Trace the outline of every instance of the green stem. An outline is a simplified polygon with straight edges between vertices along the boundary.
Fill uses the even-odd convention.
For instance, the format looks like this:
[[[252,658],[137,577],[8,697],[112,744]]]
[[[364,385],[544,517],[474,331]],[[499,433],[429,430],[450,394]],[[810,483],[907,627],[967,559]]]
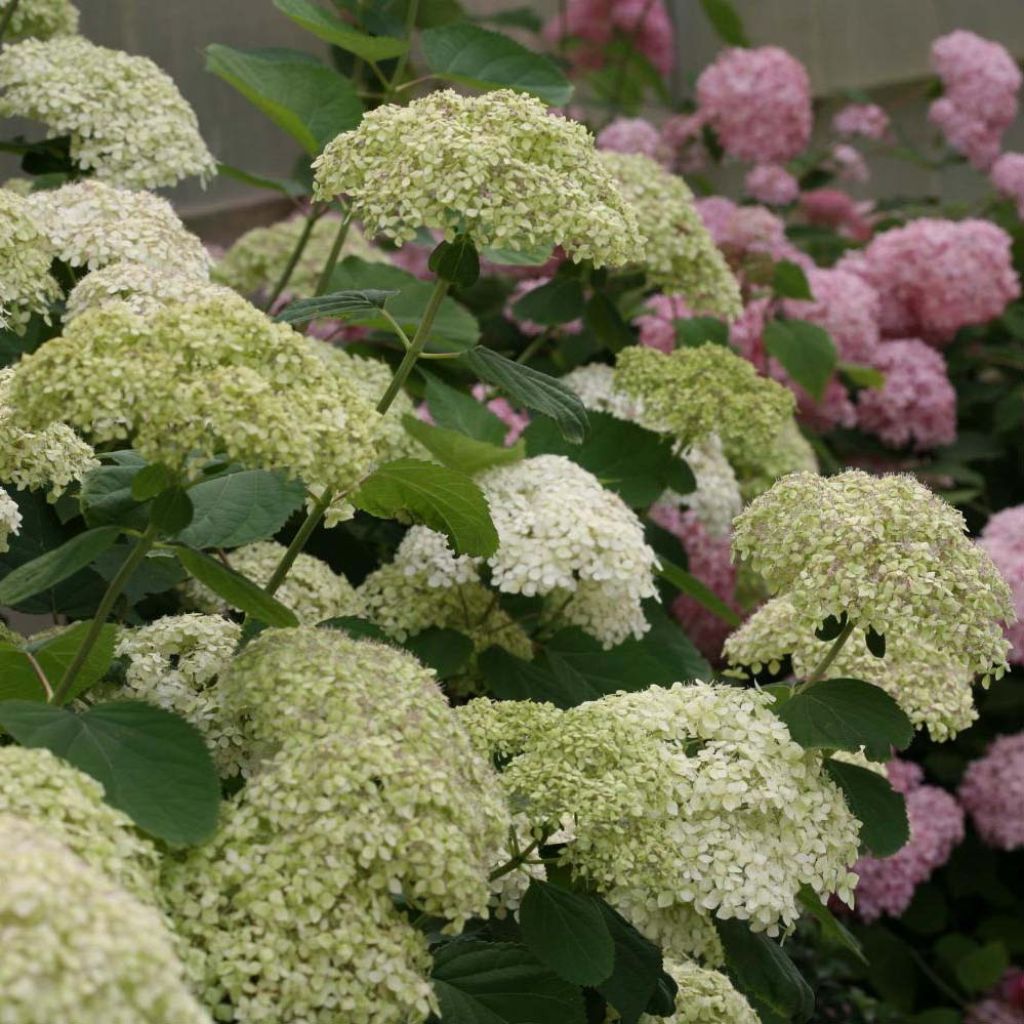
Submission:
[[[527,364],[532,357],[538,352],[548,339],[548,332],[546,331],[533,338],[530,342],[515,359],[516,363]]]
[[[541,845],[542,840],[536,840],[489,874],[488,880],[493,881],[516,869],[524,863],[529,855]]]
[[[322,519],[335,496],[333,491],[327,489],[315,503],[292,540],[264,589],[266,593],[273,595],[283,582],[299,554]]]
[[[832,646],[808,678],[806,684],[814,683],[823,678],[825,674],[836,658],[852,633],[855,624],[849,620],[837,637]]]
[[[332,276],[348,234],[352,216],[351,210],[343,216],[331,250],[316,286],[315,296],[320,296],[326,293]]]
[[[12,0],[0,19],[0,44],[3,39],[19,4],[19,0]]]
[[[377,411],[382,414],[387,411],[410,373],[425,345],[434,320],[442,302],[450,286],[448,281],[438,279],[413,339],[377,407]]]
[[[315,224],[323,214],[315,206],[307,216],[304,228],[275,287],[264,306],[265,311],[270,310],[283,292],[291,278],[296,267],[309,242]]]
[[[159,530],[151,523],[141,536],[111,581],[101,600],[85,637],[63,675],[54,693],[51,703],[61,705],[67,699],[78,674],[99,637],[116,601],[130,578],[154,545]]]
[[[407,11],[405,27],[405,38],[407,42],[407,48],[398,58],[394,72],[384,98],[384,102],[389,102],[395,93],[407,66],[411,50],[414,31],[418,14],[419,0],[409,0],[409,5]]]

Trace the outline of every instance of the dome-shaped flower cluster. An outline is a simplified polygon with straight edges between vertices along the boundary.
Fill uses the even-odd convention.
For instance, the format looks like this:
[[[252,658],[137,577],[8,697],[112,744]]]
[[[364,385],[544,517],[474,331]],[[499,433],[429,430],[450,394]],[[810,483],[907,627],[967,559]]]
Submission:
[[[812,265],[810,259],[790,242],[786,235],[784,221],[772,211],[762,206],[740,206],[723,196],[710,196],[696,201],[697,211],[716,244],[723,250],[731,265],[741,267],[746,261],[762,266],[767,258],[773,261],[787,260],[809,269]]]
[[[725,974],[703,967],[692,961],[679,961],[667,960],[664,967],[678,986],[675,1012],[664,1018],[642,1015],[641,1024],[749,1024],[759,1024],[760,1018],[743,995],[736,990]]]
[[[992,166],[990,172],[990,179],[993,185],[998,191],[1016,202],[1019,216],[1024,216],[1024,161],[1024,153],[1007,152],[998,157]]]
[[[33,312],[48,318],[51,304],[61,296],[60,288],[50,271],[54,251],[37,223],[32,206],[25,198],[7,189],[0,189],[0,322],[17,331],[23,329]]]
[[[27,201],[40,232],[45,235],[61,260],[73,267],[84,267],[92,271],[116,262],[144,264],[155,274],[173,270],[205,281],[209,276],[210,258],[201,241],[187,230],[168,201],[150,192],[135,192],[94,179],[32,193]]]
[[[504,89],[469,98],[445,89],[405,105],[386,104],[367,114],[358,128],[335,138],[315,161],[315,193],[319,199],[347,195],[354,212],[370,233],[387,235],[400,243],[412,240],[419,228],[438,228],[450,236],[463,231],[479,246],[495,246],[519,250],[559,245],[574,259],[616,265],[640,261],[643,246],[634,215],[607,170],[598,163],[591,135],[583,125],[550,114],[539,100]]]
[[[610,172],[636,216],[640,231],[646,242],[642,261],[650,283],[667,291],[681,294],[694,307],[732,319],[739,315],[742,307],[738,284],[695,209],[693,195],[683,179],[667,171],[655,161],[645,155],[602,152],[599,157],[601,165]]]
[[[892,338],[918,337],[939,346],[947,344],[961,327],[987,322],[1001,314],[1008,303],[1020,295],[1020,282],[1012,264],[1010,235],[989,221],[973,219],[957,221],[923,218],[877,235],[864,250],[844,257],[837,267],[858,274],[876,289],[881,303],[879,318],[882,335]]]
[[[801,152],[808,143],[812,122],[810,83],[804,66],[783,49],[772,46],[750,49],[727,49],[701,73],[697,81],[698,111],[713,127],[725,152],[738,159],[758,163],[775,163],[787,161]]]
[[[0,935],[5,953],[0,958],[0,989],[3,993],[3,1020],[12,1024],[53,1024],[59,1020],[79,1024],[210,1024],[210,1018],[189,992],[181,963],[175,957],[175,943],[157,911],[120,889],[93,864],[75,855],[74,847],[56,840],[51,831],[5,812],[0,814]]]
[[[755,165],[746,175],[744,181],[745,190],[757,202],[772,206],[782,206],[793,202],[798,198],[800,190],[798,180],[781,165],[764,163]]]
[[[917,887],[927,881],[936,870],[947,862],[953,850],[964,838],[964,813],[954,797],[939,787],[921,784],[919,780],[900,786],[895,778],[890,780],[905,796],[911,838],[898,852],[886,858],[862,857],[853,868],[859,879],[855,893],[855,909],[861,919],[869,923],[884,915],[900,917],[910,904]]]
[[[352,383],[317,356],[313,344],[286,325],[274,323],[240,297],[226,293],[215,300],[164,307],[149,318],[139,318],[120,303],[84,313],[67,326],[62,337],[48,342],[20,363],[11,382],[9,403],[33,429],[59,418],[99,442],[130,438],[146,460],[183,468],[193,457],[224,455],[244,465],[280,470],[315,489],[344,489],[359,479],[374,459],[373,435],[378,416]]]
[[[957,793],[976,830],[986,844],[997,849],[1010,850],[1024,848],[1024,810],[1020,796],[1024,788],[1024,733],[999,736],[989,746],[983,756],[968,765]]]
[[[171,79],[149,59],[98,46],[79,36],[60,36],[44,41],[29,39],[5,49],[0,58],[0,116],[27,118],[45,123],[51,136],[70,135],[72,159],[84,170],[92,170],[98,178],[129,188],[152,188],[170,185],[195,174],[205,180],[215,174],[215,163],[199,134],[196,116]]]
[[[889,116],[884,109],[875,104],[863,103],[854,103],[846,105],[835,114],[832,120],[832,130],[838,135],[845,138],[861,137],[877,141],[884,139],[888,131],[890,123]]]
[[[56,36],[73,34],[77,32],[80,11],[68,0],[6,0],[0,3],[0,14],[6,14],[12,3],[16,3],[5,33],[5,38],[10,41],[29,38],[46,39]]]
[[[935,40],[931,48],[931,65],[942,81],[945,95],[933,102],[929,110],[929,119],[941,129],[952,147],[965,155],[973,165],[983,170],[989,167],[999,152],[1003,134],[1016,117],[1018,106],[1017,94],[1023,77],[1015,59],[1001,44],[983,38],[967,30],[956,30]]]
[[[627,154],[641,154],[664,165],[668,157],[667,147],[658,129],[646,119],[637,117],[617,117],[596,135],[596,145],[598,149]]]
[[[992,516],[982,531],[980,543],[992,559],[1011,589],[1017,622],[1006,622],[1004,628],[1011,645],[1009,660],[1015,664],[1024,664],[1024,506],[1017,506],[1000,511]]]
[[[913,637],[954,659],[970,674],[1001,673],[1007,647],[999,623],[1013,615],[1009,589],[986,554],[966,537],[962,515],[910,476],[873,477],[855,469],[829,478],[803,473],[786,476],[744,510],[734,522],[734,549],[763,579],[772,592],[787,596],[792,604],[796,630],[810,634],[829,616],[847,615],[855,625],[876,630],[894,644]]]
[[[864,389],[857,395],[857,422],[862,430],[876,435],[887,445],[898,448],[913,444],[914,450],[925,450],[950,444],[957,438],[956,393],[949,379],[945,360],[941,354],[918,339],[890,340],[879,346],[871,363],[884,374],[885,380],[881,388]]]

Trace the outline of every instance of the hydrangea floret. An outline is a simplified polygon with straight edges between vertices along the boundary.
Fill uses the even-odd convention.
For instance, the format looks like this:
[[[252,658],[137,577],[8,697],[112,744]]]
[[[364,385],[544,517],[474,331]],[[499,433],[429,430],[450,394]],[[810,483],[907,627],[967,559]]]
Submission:
[[[983,756],[971,762],[966,769],[957,793],[961,803],[969,814],[976,830],[987,845],[1000,850],[1012,850],[1024,848],[1024,814],[1020,802],[1020,793],[1024,784],[1024,732],[998,737],[990,743]]]
[[[598,159],[591,134],[582,124],[551,115],[540,100],[504,89],[468,98],[445,89],[405,105],[383,105],[365,115],[359,127],[332,140],[315,162],[315,195],[322,200],[347,195],[355,214],[369,233],[385,235],[400,243],[412,240],[419,228],[440,229],[450,238],[459,233],[469,234],[477,245],[523,250],[560,245],[572,259],[614,265],[638,262],[644,245],[633,212]]]
[[[17,503],[4,488],[0,487],[0,553],[6,552],[9,548],[9,536],[18,534],[22,521],[21,513]]]
[[[36,313],[48,318],[51,306],[61,295],[60,287],[50,271],[54,253],[53,248],[37,223],[32,206],[25,198],[7,189],[0,189],[0,320],[6,321],[6,326],[18,332],[25,327],[32,313]]]

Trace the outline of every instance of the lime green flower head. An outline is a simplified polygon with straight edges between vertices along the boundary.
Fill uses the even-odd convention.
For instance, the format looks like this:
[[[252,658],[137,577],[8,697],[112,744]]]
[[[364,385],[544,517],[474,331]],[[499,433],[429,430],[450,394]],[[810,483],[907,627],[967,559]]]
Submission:
[[[50,307],[61,295],[59,285],[49,272],[56,251],[41,230],[34,216],[31,203],[17,193],[8,189],[0,189],[0,326],[5,325],[21,333],[33,312],[48,318]]]
[[[12,41],[28,38],[47,39],[54,36],[75,34],[78,28],[79,12],[75,5],[67,0],[0,0],[0,16],[15,3],[18,3],[10,17],[5,37]]]

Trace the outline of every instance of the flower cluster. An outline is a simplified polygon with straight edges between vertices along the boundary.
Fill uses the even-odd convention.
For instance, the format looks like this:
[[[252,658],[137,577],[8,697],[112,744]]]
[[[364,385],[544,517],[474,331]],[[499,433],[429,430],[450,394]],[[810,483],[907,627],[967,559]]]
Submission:
[[[597,149],[627,154],[641,154],[664,165],[668,163],[669,149],[658,129],[644,118],[620,117],[615,119],[599,132],[596,138]]]
[[[641,345],[653,348],[667,354],[675,348],[677,340],[676,320],[691,318],[694,314],[685,298],[681,295],[657,293],[649,297],[641,312],[633,322],[638,331],[638,339]]]
[[[438,228],[451,237],[462,231],[477,243],[519,250],[559,245],[575,260],[590,259],[597,265],[640,262],[643,245],[633,212],[618,191],[610,174],[598,163],[591,135],[583,125],[550,114],[539,100],[504,89],[470,98],[445,89],[406,105],[383,105],[365,115],[359,127],[332,140],[315,162],[315,194],[320,198],[348,195],[353,211],[371,234],[383,234],[400,243],[413,239],[419,228]]]
[[[993,185],[999,192],[1015,201],[1017,205],[1018,216],[1024,218],[1024,153],[1007,152],[1001,155],[993,164],[990,171],[990,179]]]
[[[813,447],[801,432],[795,420],[790,417],[774,439],[769,449],[762,454],[758,466],[746,466],[738,478],[741,496],[746,503],[767,491],[780,478],[793,473],[818,473],[820,468]]]
[[[0,15],[5,14],[12,4],[17,3],[10,18],[5,35],[8,40],[20,40],[28,38],[47,39],[53,36],[73,34],[77,32],[79,17],[78,9],[68,0],[4,0],[0,5]]]
[[[698,111],[714,129],[725,152],[738,159],[758,163],[779,163],[793,158],[807,146],[812,124],[810,83],[804,66],[783,49],[771,46],[750,49],[727,49],[697,79]]]
[[[1005,623],[1005,630],[1011,645],[1009,660],[1015,664],[1024,663],[1024,506],[1017,506],[1000,511],[992,516],[982,531],[980,543],[992,559],[1011,589],[1017,621]]]
[[[26,429],[21,416],[11,406],[10,393],[16,370],[10,368],[0,369],[0,428],[4,441],[0,448],[0,479],[21,489],[46,489],[51,500],[56,500],[72,482],[82,480],[87,472],[99,466],[93,450],[69,427],[62,423],[52,422],[35,429]]]
[[[570,388],[580,399],[583,405],[590,411],[607,413],[619,419],[632,422],[640,422],[642,410],[641,404],[615,387],[615,370],[609,365],[598,363],[592,363],[573,369],[561,379],[563,384]]]
[[[605,152],[600,155],[600,163],[614,177],[623,195],[636,215],[640,231],[646,240],[642,262],[651,283],[665,290],[682,294],[692,306],[732,319],[739,315],[741,308],[739,288],[721,253],[715,245],[695,208],[693,195],[683,179],[667,171],[655,161],[643,155]]]
[[[986,322],[1000,315],[1008,303],[1020,295],[1020,282],[1012,265],[1010,236],[989,221],[970,219],[957,222],[928,218],[922,218],[876,236],[864,250],[842,258],[838,267],[858,274],[876,289],[880,299],[880,325],[883,335],[892,338],[919,337],[937,346],[948,343],[960,327]]]
[[[643,1024],[744,1024],[758,1024],[760,1018],[743,995],[736,990],[726,975],[718,971],[705,968],[690,960],[680,961],[668,960],[664,967],[678,986],[675,1013],[665,1018],[656,1018],[645,1015],[640,1018]]]
[[[945,360],[942,355],[918,339],[890,340],[879,347],[872,360],[873,365],[885,374],[882,388],[863,389],[857,396],[857,422],[862,430],[874,434],[890,447],[902,447],[912,444],[916,450],[925,450],[951,444],[956,438],[956,393],[948,377]]]
[[[14,192],[0,188],[0,322],[16,330],[23,329],[33,312],[48,317],[51,304],[61,296],[60,287],[49,271],[54,254],[46,238],[40,230],[29,202]]]
[[[788,240],[782,219],[764,206],[740,206],[723,196],[711,196],[697,201],[696,207],[713,240],[723,251],[732,265],[741,265],[746,261],[764,262],[766,258],[775,261],[785,260],[809,268],[812,261]]]
[[[214,300],[167,306],[144,320],[119,303],[83,313],[67,326],[62,337],[48,342],[19,364],[10,387],[10,403],[33,429],[60,418],[100,442],[130,438],[146,460],[183,468],[193,456],[225,455],[245,465],[280,470],[316,489],[345,489],[360,477],[374,458],[373,435],[378,416],[352,383],[316,355],[313,345],[286,325],[274,323],[240,297],[226,293]]]
[[[999,736],[991,743],[983,756],[968,765],[958,790],[958,796],[981,838],[990,846],[1004,850],[1012,850],[1024,847],[1024,811],[1021,806],[1020,794],[1024,783],[1024,733]]]
[[[792,604],[796,628],[811,634],[827,617],[848,614],[850,620],[865,629],[872,627],[894,644],[912,633],[918,641],[957,658],[966,672],[985,674],[1003,670],[1007,646],[998,623],[1013,616],[1009,590],[986,554],[967,539],[962,515],[910,476],[873,477],[856,469],[828,478],[806,473],[788,475],[746,508],[734,522],[734,549],[763,579],[772,592],[786,595]]]
[[[952,147],[966,156],[973,165],[983,170],[989,167],[999,152],[1003,134],[1016,117],[1018,106],[1017,94],[1023,77],[1015,59],[1001,44],[987,40],[967,30],[956,30],[934,41],[931,50],[932,67],[942,80],[944,95],[933,102],[929,110],[929,119],[941,129]]]
[[[9,536],[18,534],[23,520],[18,505],[4,489],[0,486],[0,553],[6,552],[9,548]]]
[[[888,114],[878,105],[866,103],[857,103],[846,105],[833,116],[831,129],[838,135],[845,138],[861,137],[876,141],[884,139],[889,130],[890,122]]]
[[[908,774],[890,766],[891,783],[905,795],[911,838],[897,853],[886,858],[862,857],[853,868],[859,879],[855,894],[857,916],[869,923],[884,915],[898,917],[909,907],[918,886],[925,882],[936,870],[947,862],[954,848],[964,838],[964,813],[954,797],[939,787],[921,784],[919,773],[902,786],[898,780]]]
[[[188,991],[182,966],[175,956],[175,942],[158,913],[126,892],[46,830],[16,815],[1,813],[0,838],[4,853],[0,867],[0,918],[5,951],[0,961],[0,990],[4,991],[3,1019],[14,1024],[51,1024],[56,1021],[73,1021],[77,1024],[209,1024],[210,1018]]]
[[[757,164],[746,174],[744,181],[744,186],[748,194],[759,203],[775,206],[783,206],[793,202],[798,198],[800,190],[798,180],[780,164]]]
[[[44,41],[29,39],[5,49],[0,56],[0,116],[20,116],[45,123],[51,136],[70,135],[72,157],[83,170],[92,170],[98,178],[129,188],[153,188],[172,184],[195,174],[205,180],[215,173],[215,163],[199,134],[196,116],[171,79],[148,59],[95,45],[78,36],[60,36]]]

